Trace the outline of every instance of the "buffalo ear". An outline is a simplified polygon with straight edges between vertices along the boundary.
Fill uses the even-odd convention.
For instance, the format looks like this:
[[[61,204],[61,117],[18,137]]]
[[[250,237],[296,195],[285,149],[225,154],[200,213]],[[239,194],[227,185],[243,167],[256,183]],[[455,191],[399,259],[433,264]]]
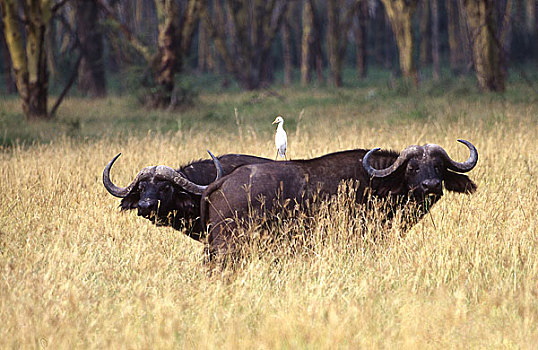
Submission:
[[[458,174],[447,170],[445,178],[445,188],[450,191],[469,194],[476,192],[477,186],[467,175]]]
[[[405,166],[402,166],[390,175],[382,180],[382,185],[377,187],[376,193],[382,197],[388,196],[390,193],[395,194],[402,194],[407,193],[406,185],[403,180],[405,177]]]
[[[135,192],[136,193],[131,193],[129,194],[121,200],[121,205],[120,203],[121,210],[128,210],[137,208],[137,204],[140,198],[139,194]]]
[[[174,202],[175,208],[179,209],[185,212],[189,212],[193,210],[194,204],[197,200],[199,203],[200,198],[198,200],[192,195],[188,193],[180,192],[174,194]]]

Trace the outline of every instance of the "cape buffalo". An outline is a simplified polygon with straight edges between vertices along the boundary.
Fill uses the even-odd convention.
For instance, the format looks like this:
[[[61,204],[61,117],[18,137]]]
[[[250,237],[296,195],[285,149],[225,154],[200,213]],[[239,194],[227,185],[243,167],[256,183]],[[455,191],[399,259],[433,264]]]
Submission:
[[[200,219],[200,205],[201,195],[208,184],[231,172],[241,165],[268,162],[273,160],[254,156],[238,154],[227,154],[216,158],[208,151],[213,160],[199,160],[183,166],[176,170],[163,165],[147,167],[141,170],[130,184],[124,188],[114,185],[110,179],[110,171],[114,163],[121,154],[116,155],[106,166],[103,172],[103,183],[108,192],[114,196],[121,198],[121,210],[128,210],[137,209],[138,215],[164,226],[171,226],[177,230],[186,229],[186,234],[194,239],[199,240],[204,236]]]
[[[400,206],[412,204],[413,212],[406,216],[409,221],[408,228],[421,218],[443,194],[443,183],[446,190],[463,193],[473,193],[476,189],[475,183],[466,176],[458,173],[467,172],[474,168],[478,160],[478,152],[470,142],[458,139],[470,149],[470,157],[463,163],[453,161],[442,147],[432,144],[421,146],[409,146],[401,152],[359,149],[337,152],[313,159],[245,165],[219,180],[209,185],[202,197],[201,209],[202,221],[208,232],[207,247],[211,256],[234,252],[236,240],[234,236],[238,226],[254,212],[256,216],[261,217],[278,206],[303,208],[315,197],[324,199],[337,194],[339,184],[344,180],[354,180],[358,187],[356,191],[356,203],[372,203],[368,200],[374,198],[385,199],[389,207],[387,214],[389,220]]]

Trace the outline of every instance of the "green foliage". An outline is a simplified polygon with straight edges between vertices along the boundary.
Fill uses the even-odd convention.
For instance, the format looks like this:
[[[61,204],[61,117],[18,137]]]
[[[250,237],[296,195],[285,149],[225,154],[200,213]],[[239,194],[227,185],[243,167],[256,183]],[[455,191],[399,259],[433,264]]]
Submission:
[[[143,66],[131,66],[121,74],[122,78],[119,86],[120,90],[135,98],[138,103],[143,106],[151,105],[148,100],[158,93],[161,88],[154,80],[153,76],[147,67]],[[191,107],[196,103],[199,93],[200,85],[196,85],[191,78],[184,78],[181,74],[177,74],[174,83],[174,89],[172,93],[172,107],[183,109]]]
[[[240,125],[266,137],[274,132],[271,122],[278,113],[284,116],[287,130],[293,132],[302,124],[322,123],[331,119],[335,125],[350,123],[381,128],[393,125],[434,123],[441,125],[465,120],[488,125],[517,122],[517,118],[510,117],[509,111],[515,108],[530,108],[537,102],[534,90],[522,81],[512,81],[504,95],[479,93],[472,78],[445,78],[440,82],[424,81],[418,90],[414,88],[402,95],[400,90],[391,87],[387,82],[391,78],[382,72],[373,71],[371,77],[360,84],[349,84],[345,88],[315,87],[304,88],[297,86],[286,87],[274,86],[268,89],[242,93],[235,85],[225,90],[219,87],[222,81],[210,75],[188,75],[176,82],[185,92],[184,98],[193,102],[190,107],[173,110],[152,110],[141,107],[138,99],[144,90],[137,81],[142,71],[139,67],[111,80],[119,87],[116,96],[94,101],[76,97],[67,98],[54,121],[42,123],[24,121],[17,97],[13,96],[2,97],[0,111],[0,144],[5,148],[18,144],[46,143],[64,136],[80,139],[106,138],[121,135],[145,135],[148,131],[160,133],[220,131],[232,132],[239,127],[233,109],[238,109]],[[305,109],[304,119],[299,123],[298,116]],[[470,110],[478,112],[470,115]]]

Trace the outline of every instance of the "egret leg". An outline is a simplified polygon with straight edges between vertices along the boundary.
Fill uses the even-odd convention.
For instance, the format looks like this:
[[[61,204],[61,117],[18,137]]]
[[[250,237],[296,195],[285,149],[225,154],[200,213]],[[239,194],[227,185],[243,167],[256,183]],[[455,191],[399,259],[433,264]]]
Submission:
[[[279,150],[277,150],[275,158],[275,162],[278,158],[279,152],[277,151]]]

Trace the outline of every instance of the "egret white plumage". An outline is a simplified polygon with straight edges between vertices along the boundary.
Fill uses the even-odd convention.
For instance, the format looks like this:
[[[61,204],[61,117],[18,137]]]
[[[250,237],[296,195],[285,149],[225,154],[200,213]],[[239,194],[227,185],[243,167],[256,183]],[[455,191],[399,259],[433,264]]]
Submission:
[[[277,124],[277,127],[275,137],[275,146],[277,150],[277,153],[275,157],[275,161],[277,159],[280,154],[280,158],[284,158],[287,160],[286,154],[287,146],[287,135],[284,129],[283,128],[284,121],[282,117],[283,116],[277,116],[275,120],[274,120],[272,124]]]

